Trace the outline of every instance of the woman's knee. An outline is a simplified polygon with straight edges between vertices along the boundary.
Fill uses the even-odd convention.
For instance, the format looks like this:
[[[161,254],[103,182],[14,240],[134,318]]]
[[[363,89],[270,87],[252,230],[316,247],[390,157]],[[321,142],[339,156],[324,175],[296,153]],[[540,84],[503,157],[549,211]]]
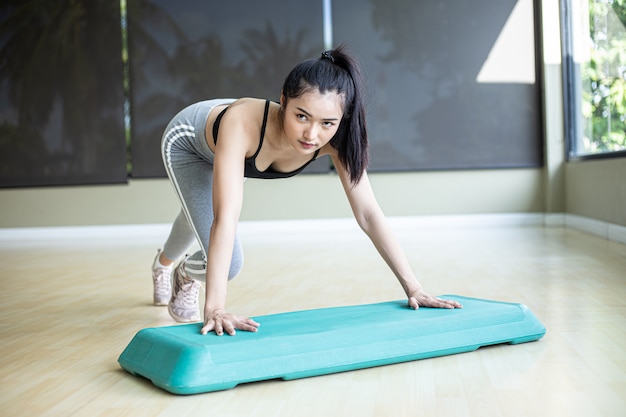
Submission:
[[[238,276],[242,270],[244,261],[243,251],[240,244],[236,244],[234,249],[229,272],[228,280],[231,280]]]

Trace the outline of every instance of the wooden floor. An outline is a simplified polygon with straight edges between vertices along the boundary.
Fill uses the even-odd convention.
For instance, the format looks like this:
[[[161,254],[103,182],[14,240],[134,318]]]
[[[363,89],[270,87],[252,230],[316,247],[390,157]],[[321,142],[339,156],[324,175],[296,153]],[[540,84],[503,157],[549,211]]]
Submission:
[[[165,308],[152,306],[149,267],[160,241],[156,239],[129,239],[69,240],[32,243],[0,242],[0,382],[0,416],[290,416],[509,416],[624,416],[626,411],[626,246],[569,229],[533,227],[502,228],[430,229],[397,232],[413,265],[428,291],[435,294],[457,294],[526,304],[548,329],[542,340],[519,345],[500,345],[462,354],[293,381],[273,381],[245,384],[232,390],[182,397],[160,390],[147,381],[125,373],[116,360],[135,333],[142,328],[173,324]],[[400,287],[364,237],[358,233],[293,233],[269,235],[257,233],[242,233],[247,262],[243,274],[230,284],[229,305],[232,312],[253,316],[303,309],[403,299]]]

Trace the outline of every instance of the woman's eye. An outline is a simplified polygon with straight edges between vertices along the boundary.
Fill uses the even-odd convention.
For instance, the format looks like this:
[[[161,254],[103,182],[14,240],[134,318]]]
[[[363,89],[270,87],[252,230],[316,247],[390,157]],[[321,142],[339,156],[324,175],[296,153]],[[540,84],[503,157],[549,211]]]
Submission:
[[[297,119],[302,121],[306,120],[306,115],[302,114],[298,114],[296,115]]]
[[[334,123],[332,122],[323,122],[324,127],[330,128],[334,126]]]

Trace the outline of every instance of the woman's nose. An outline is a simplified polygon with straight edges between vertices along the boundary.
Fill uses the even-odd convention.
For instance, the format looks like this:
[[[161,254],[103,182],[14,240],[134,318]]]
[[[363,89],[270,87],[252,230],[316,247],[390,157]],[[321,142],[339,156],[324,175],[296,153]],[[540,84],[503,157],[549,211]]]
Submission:
[[[311,124],[308,128],[306,128],[303,135],[305,139],[315,139],[317,136],[317,129],[315,124]]]

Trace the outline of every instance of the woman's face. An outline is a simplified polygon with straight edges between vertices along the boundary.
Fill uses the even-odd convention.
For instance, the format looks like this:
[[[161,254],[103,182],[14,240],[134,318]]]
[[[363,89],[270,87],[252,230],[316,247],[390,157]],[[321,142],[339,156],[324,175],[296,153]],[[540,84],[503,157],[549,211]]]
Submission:
[[[285,98],[281,96],[281,103],[284,107],[283,129],[290,143],[295,150],[304,154],[311,154],[325,145],[332,139],[338,128],[343,116],[343,97],[335,92],[320,93],[318,89],[313,89],[296,98],[290,98],[285,105]]]

